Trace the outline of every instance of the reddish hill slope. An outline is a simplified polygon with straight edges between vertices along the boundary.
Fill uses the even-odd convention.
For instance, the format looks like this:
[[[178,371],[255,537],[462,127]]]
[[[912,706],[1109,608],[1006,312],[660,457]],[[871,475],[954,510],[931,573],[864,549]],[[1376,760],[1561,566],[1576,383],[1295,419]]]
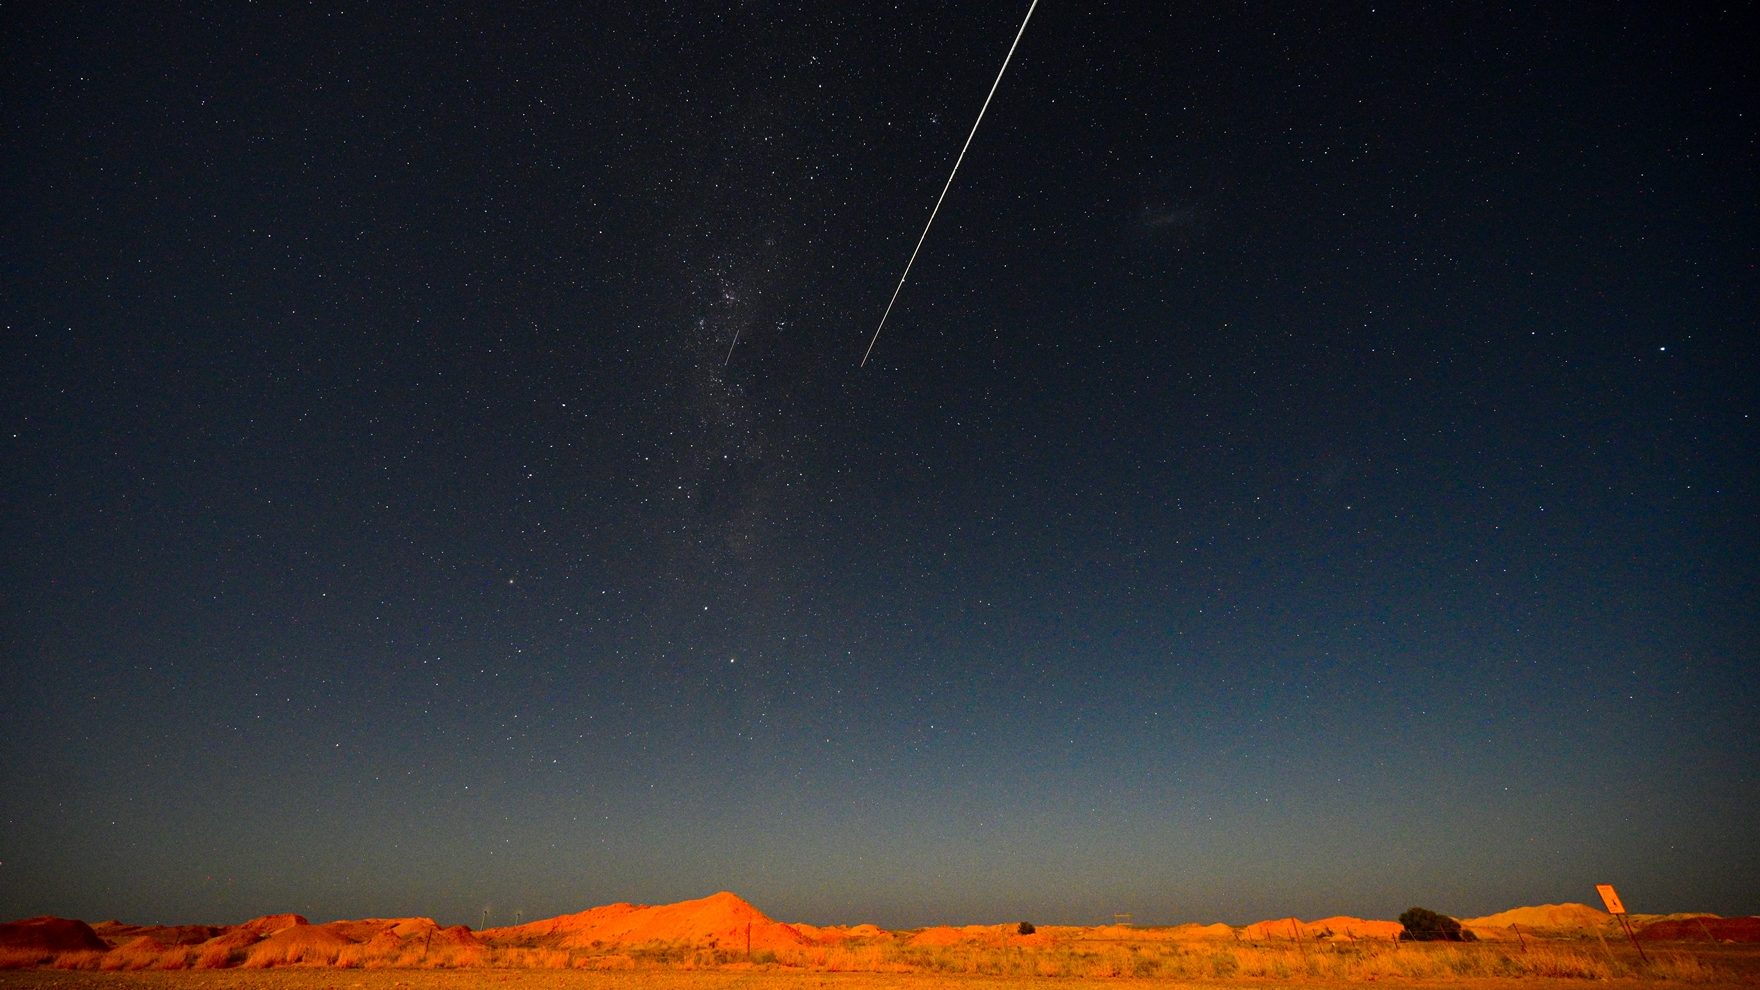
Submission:
[[[47,955],[79,951],[105,951],[110,947],[83,921],[46,916],[0,924],[0,949],[21,953],[43,953]]]
[[[1648,940],[1741,942],[1760,942],[1760,917],[1742,917],[1726,918],[1713,916],[1662,920],[1644,926],[1637,933],[1638,938]]]
[[[1524,929],[1551,929],[1558,930],[1581,929],[1592,930],[1614,925],[1613,915],[1581,903],[1565,903],[1520,907],[1478,918],[1460,919],[1463,925],[1475,928],[1499,928],[1517,925]]]
[[[479,936],[489,943],[583,949],[597,944],[634,945],[650,943],[681,943],[730,949],[772,949],[811,944],[812,940],[791,926],[773,920],[736,895],[725,891],[698,900],[655,906],[616,904],[521,925],[483,930]]]

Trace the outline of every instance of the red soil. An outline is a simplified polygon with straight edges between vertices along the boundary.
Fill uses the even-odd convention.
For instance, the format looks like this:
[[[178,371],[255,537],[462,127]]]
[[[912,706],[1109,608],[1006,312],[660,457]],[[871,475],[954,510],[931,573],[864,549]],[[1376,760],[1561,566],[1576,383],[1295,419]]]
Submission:
[[[1726,918],[1708,916],[1699,918],[1674,919],[1655,922],[1645,926],[1636,933],[1639,939],[1648,940],[1692,941],[1760,942],[1760,917],[1744,917]]]
[[[309,921],[301,915],[288,913],[267,915],[251,919],[235,927],[264,935],[269,935],[290,927],[310,925]]]
[[[224,927],[197,925],[163,926],[126,924],[116,921],[107,921],[93,927],[95,932],[108,943],[114,946],[145,936],[163,947],[199,945],[226,931]]]
[[[512,927],[489,929],[479,934],[485,941],[564,948],[581,948],[607,944],[686,943],[731,949],[773,949],[812,944],[812,940],[791,926],[772,920],[733,893],[721,892],[706,898],[660,906],[616,904]]]
[[[227,949],[244,949],[263,940],[264,936],[253,930],[241,926],[225,930],[220,934],[202,943],[202,948]]]
[[[423,934],[437,930],[439,926],[430,918],[393,918],[387,919],[371,918],[367,919],[333,921],[320,926],[345,937],[352,942],[367,942],[383,931],[393,931],[396,935]]]
[[[55,953],[85,951],[106,951],[109,947],[89,925],[82,921],[45,916],[0,924],[0,949],[33,952]]]
[[[233,927],[128,925],[111,920],[93,928],[78,920],[45,917],[0,924],[0,967],[71,965],[89,969],[194,968],[348,965],[473,966],[490,960],[490,946],[544,950],[597,949],[583,957],[561,952],[528,954],[532,965],[584,965],[597,968],[627,968],[637,964],[622,948],[655,943],[727,950],[781,950],[799,946],[908,937],[871,926],[791,926],[774,921],[737,896],[724,892],[702,899],[658,906],[616,904],[518,926],[475,932],[464,926],[443,928],[430,918],[371,918],[314,925],[296,914],[267,915]],[[1030,946],[1078,939],[1232,939],[1237,931],[1224,925],[1185,925],[1169,929],[1044,926],[1035,935],[1019,936],[1015,924],[931,927],[908,936],[914,945]],[[1568,935],[1613,923],[1612,917],[1583,904],[1521,908],[1464,922],[1488,938],[1514,937],[1507,925]],[[1685,915],[1632,917],[1641,939],[1658,940],[1760,942],[1760,917],[1734,918]],[[1311,922],[1290,918],[1262,921],[1238,930],[1238,938],[1252,940],[1392,938],[1401,929],[1397,922],[1335,916]]]
[[[306,924],[285,928],[256,943],[246,950],[244,965],[248,967],[260,967],[295,963],[326,964],[334,962],[340,950],[353,944],[349,939],[325,927]]]
[[[1600,910],[1581,903],[1564,903],[1516,908],[1484,917],[1460,920],[1463,925],[1473,927],[1506,927],[1517,925],[1524,929],[1596,929],[1612,923],[1612,916]]]
[[[1031,935],[1018,934],[1018,923],[998,925],[938,926],[923,929],[909,939],[910,944],[925,946],[944,946],[962,944],[998,944],[1026,946],[1043,944],[1051,939],[1048,932],[1038,931]]]
[[[793,923],[789,925],[811,941],[827,945],[838,944],[856,939],[883,940],[894,938],[893,934],[870,924],[863,924],[851,926],[814,926],[809,924]]]

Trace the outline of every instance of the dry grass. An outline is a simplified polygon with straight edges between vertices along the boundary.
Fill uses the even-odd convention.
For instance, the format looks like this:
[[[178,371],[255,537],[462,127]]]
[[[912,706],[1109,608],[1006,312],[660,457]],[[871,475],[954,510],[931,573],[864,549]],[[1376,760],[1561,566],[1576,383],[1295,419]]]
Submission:
[[[923,946],[887,942],[813,947],[776,953],[776,963],[821,972],[899,972],[1001,977],[1020,979],[1044,977],[1088,979],[1147,978],[1188,981],[1251,980],[1342,982],[1351,983],[1381,980],[1433,981],[1486,978],[1623,979],[1712,982],[1730,978],[1729,972],[1686,952],[1653,953],[1650,962],[1614,956],[1583,945],[1532,945],[1524,949],[1493,944],[1401,944],[1390,942],[1318,943],[1276,943],[1062,942],[1040,947],[974,944]]]
[[[0,990],[191,990],[215,988],[242,990],[464,990],[489,986],[506,990],[1005,990],[1034,982],[1010,977],[919,974],[817,973],[782,969],[653,970],[630,973],[599,973],[538,969],[516,970],[329,970],[297,967],[269,970],[234,970],[222,973],[142,971],[0,972]],[[1518,982],[1494,977],[1399,983],[1405,990],[1568,990],[1585,986],[1581,981],[1535,977]],[[1165,990],[1182,984],[1162,979],[1120,977],[1103,979],[1065,978],[1041,984],[1051,990]],[[1665,984],[1652,980],[1618,979],[1596,984],[1596,990],[1641,990]],[[1313,980],[1299,982],[1303,990],[1360,990],[1360,984]],[[1263,988],[1263,981],[1244,981],[1230,985]],[[1731,988],[1754,985],[1732,981],[1724,985]]]
[[[42,973],[45,965],[68,975],[101,974],[114,981],[92,985],[159,985],[113,982],[123,977],[146,979],[161,970],[229,970],[238,974],[305,971],[367,973],[459,970],[518,986],[542,986],[541,973],[573,972],[582,979],[603,979],[581,971],[619,971],[636,986],[684,986],[667,980],[692,974],[740,976],[741,986],[790,987],[798,977],[855,978],[854,986],[875,986],[871,979],[896,978],[900,987],[972,986],[995,980],[1016,984],[1041,979],[1120,986],[1140,980],[1213,983],[1293,983],[1326,987],[1386,981],[1416,986],[1600,981],[1637,984],[1754,985],[1760,982],[1760,951],[1739,955],[1699,952],[1688,946],[1650,947],[1648,962],[1629,951],[1614,952],[1593,942],[1509,943],[1280,942],[1052,941],[1042,944],[970,943],[924,946],[888,938],[745,953],[684,943],[578,949],[437,944],[415,937],[367,944],[163,947],[142,938],[107,952],[66,953],[58,958],[39,952],[0,956],[0,966]],[[277,976],[263,986],[294,986]],[[0,981],[0,987],[43,984]]]

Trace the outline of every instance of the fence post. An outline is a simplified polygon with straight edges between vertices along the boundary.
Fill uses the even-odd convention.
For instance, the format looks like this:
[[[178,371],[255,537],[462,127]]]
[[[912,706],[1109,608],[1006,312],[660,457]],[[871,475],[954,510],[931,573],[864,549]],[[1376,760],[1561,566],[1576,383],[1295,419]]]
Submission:
[[[1641,945],[1636,938],[1634,933],[1630,926],[1625,914],[1621,912],[1618,916],[1623,927],[1632,943],[1637,949],[1641,958],[1647,966],[1648,962],[1647,956]]]

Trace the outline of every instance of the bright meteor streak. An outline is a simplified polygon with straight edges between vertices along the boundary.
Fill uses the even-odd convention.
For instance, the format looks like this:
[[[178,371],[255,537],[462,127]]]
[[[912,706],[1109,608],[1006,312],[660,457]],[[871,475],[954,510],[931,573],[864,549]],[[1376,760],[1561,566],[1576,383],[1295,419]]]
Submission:
[[[939,211],[961,163],[991,102],[1038,1],[1032,0],[1028,10],[1001,66],[962,149],[959,154],[900,278],[889,303],[861,361],[859,367],[864,367],[897,300],[911,268]]]

